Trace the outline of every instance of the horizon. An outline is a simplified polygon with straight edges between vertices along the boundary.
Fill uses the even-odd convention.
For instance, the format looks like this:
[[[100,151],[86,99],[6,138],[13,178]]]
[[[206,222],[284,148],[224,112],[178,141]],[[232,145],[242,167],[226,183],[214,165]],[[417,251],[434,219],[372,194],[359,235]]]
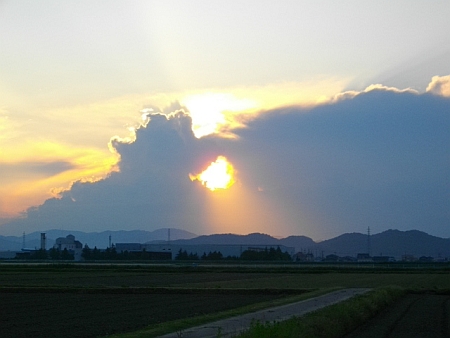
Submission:
[[[5,47],[0,56],[0,235],[28,232],[46,228],[71,228],[80,230],[180,228],[193,233],[264,233],[285,237],[294,232],[322,240],[369,227],[375,231],[416,229],[441,238],[450,238],[450,166],[448,153],[450,141],[450,47],[443,42],[450,40],[450,2],[385,1],[369,3],[352,0],[345,2],[239,2],[201,0],[193,4],[178,0],[162,2],[136,1],[89,2],[43,0],[40,4],[28,1],[2,1],[0,15],[0,44]]]
[[[291,237],[304,237],[309,238],[315,242],[316,244],[339,237],[343,235],[352,234],[356,234],[366,236],[368,236],[368,233],[358,232],[353,232],[343,233],[333,237],[321,240],[312,238],[308,236],[302,235],[290,235],[283,237],[279,236],[275,236],[270,234],[258,232],[254,232],[245,234],[227,233],[196,234],[187,231],[182,229],[176,228],[158,228],[160,229],[150,230],[152,231],[139,229],[127,230],[107,230],[87,232],[78,230],[50,229],[39,231],[34,231],[30,233],[25,233],[25,236],[32,234],[38,234],[52,232],[58,232],[70,234],[80,232],[87,234],[98,234],[105,233],[124,232],[128,232],[141,231],[151,233],[164,230],[165,231],[170,229],[173,230],[180,230],[188,233],[195,236],[189,239],[192,239],[205,236],[205,237],[219,235],[227,235],[240,236],[245,237],[251,235],[262,235],[271,237],[275,239],[280,240],[285,239]],[[396,231],[404,233],[407,232],[418,232],[423,233],[430,236],[439,238],[444,239],[450,239],[450,237],[447,238],[443,237],[435,236],[424,231],[419,230],[415,229],[404,230],[392,229],[387,229],[377,233],[370,233],[370,236],[373,236],[392,231]],[[3,236],[6,237],[12,237],[23,238],[24,234]],[[184,237],[179,239],[171,239],[171,241],[180,240],[184,240]]]

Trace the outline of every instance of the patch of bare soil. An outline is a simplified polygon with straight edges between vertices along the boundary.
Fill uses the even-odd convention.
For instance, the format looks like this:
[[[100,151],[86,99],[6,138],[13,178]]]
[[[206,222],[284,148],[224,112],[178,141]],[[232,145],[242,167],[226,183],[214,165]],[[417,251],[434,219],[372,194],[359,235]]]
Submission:
[[[429,338],[450,337],[450,295],[420,294],[409,294],[396,303],[379,315],[352,333],[344,338]]]

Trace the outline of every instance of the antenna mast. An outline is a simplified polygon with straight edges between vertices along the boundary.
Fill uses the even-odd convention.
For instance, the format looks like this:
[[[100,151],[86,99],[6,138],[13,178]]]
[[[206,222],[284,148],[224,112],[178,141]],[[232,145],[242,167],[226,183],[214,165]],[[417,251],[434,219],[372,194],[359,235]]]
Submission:
[[[368,230],[367,234],[368,236],[367,238],[368,252],[369,257],[371,254],[371,240],[370,227],[368,227]]]

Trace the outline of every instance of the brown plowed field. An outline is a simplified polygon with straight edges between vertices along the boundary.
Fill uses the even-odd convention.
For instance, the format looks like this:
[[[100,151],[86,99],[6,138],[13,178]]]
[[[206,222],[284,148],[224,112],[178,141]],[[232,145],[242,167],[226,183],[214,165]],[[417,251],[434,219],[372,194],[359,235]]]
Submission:
[[[420,294],[409,294],[396,303],[388,309],[345,338],[437,338],[441,337],[446,338],[450,337],[450,295]]]

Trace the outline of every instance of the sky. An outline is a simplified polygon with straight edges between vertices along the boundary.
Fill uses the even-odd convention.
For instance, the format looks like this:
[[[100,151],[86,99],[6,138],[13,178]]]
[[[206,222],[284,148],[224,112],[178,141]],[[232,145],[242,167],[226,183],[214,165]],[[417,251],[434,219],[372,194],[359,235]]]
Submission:
[[[450,237],[450,9],[449,1],[123,1],[4,1],[0,1],[0,214],[0,235],[14,235],[51,229],[90,231],[180,228],[197,234],[262,232],[275,236],[304,235],[320,241],[348,232],[377,233],[390,229],[416,229],[444,238]],[[225,188],[207,189],[218,175],[200,176],[213,162],[233,179]]]

